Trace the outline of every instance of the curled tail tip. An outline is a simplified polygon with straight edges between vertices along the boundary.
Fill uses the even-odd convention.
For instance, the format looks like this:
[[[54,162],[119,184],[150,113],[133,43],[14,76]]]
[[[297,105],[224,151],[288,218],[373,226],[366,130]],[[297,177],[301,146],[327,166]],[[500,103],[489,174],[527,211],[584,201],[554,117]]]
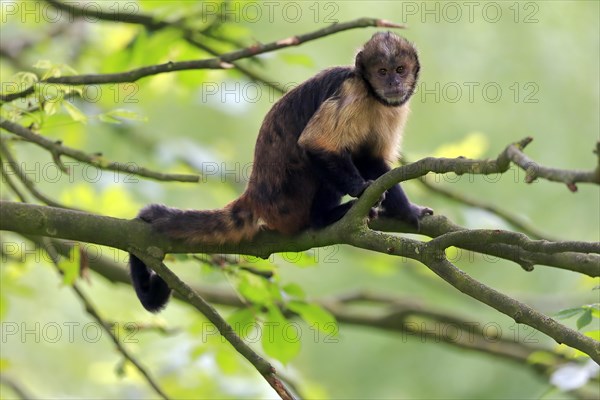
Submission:
[[[132,283],[138,298],[145,309],[153,313],[156,313],[164,309],[169,300],[171,294],[171,290],[163,279],[148,268],[139,258],[131,253],[129,263]]]

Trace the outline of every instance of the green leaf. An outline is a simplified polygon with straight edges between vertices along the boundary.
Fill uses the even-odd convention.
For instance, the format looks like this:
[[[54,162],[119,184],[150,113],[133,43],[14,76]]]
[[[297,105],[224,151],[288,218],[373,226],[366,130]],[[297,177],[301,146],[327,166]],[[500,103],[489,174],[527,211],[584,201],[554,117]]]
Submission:
[[[46,70],[51,68],[53,67],[53,63],[49,60],[39,60],[32,66],[37,69],[42,69]]]
[[[65,259],[61,259],[58,264],[58,268],[63,272],[63,283],[70,286],[74,283],[79,275],[80,271],[80,250],[79,245],[75,244],[69,252],[69,256]]]
[[[304,291],[301,286],[295,283],[291,283],[284,285],[282,288],[284,292],[290,296],[300,300],[305,299],[306,295]]]
[[[571,308],[562,310],[556,314],[556,318],[562,319],[566,319],[574,316],[584,312],[585,311],[582,307],[578,307],[576,308]]]
[[[72,119],[78,122],[87,123],[87,116],[71,103],[67,101],[65,101],[62,105],[68,113]]]
[[[255,318],[257,311],[253,306],[249,308],[240,309],[232,313],[227,319],[228,323],[232,326],[233,330],[242,338],[246,337],[251,331],[252,333],[253,328],[257,326]]]
[[[227,375],[232,375],[238,373],[240,369],[240,364],[238,354],[233,351],[229,348],[223,348],[216,352],[215,359],[217,364],[222,372]]]
[[[62,97],[58,98],[44,101],[43,106],[44,113],[49,116],[56,114],[56,113],[59,108],[60,104],[62,101]]]
[[[15,74],[15,80],[18,82],[23,84],[27,86],[31,86],[32,85],[38,81],[38,78],[36,74],[30,72],[26,72],[22,71],[24,72],[19,72]]]
[[[262,340],[261,340],[263,348],[266,354],[286,364],[299,353],[301,345],[300,340],[301,335],[299,327],[295,324],[285,319],[279,308],[272,306],[267,309],[265,321],[263,325]]]
[[[0,358],[0,372],[6,371],[10,366],[10,362],[9,360],[4,358]]]
[[[596,330],[592,331],[589,331],[584,333],[584,335],[589,337],[595,340],[600,342],[600,330]]]
[[[99,120],[106,123],[117,124],[122,124],[122,121],[111,116],[105,113],[98,115]]]
[[[576,323],[578,329],[582,329],[584,327],[588,325],[592,322],[592,314],[591,309],[587,309],[578,319]]]
[[[338,327],[334,316],[329,312],[320,306],[316,304],[307,303],[302,301],[291,301],[287,303],[287,307],[291,310],[299,314],[301,318],[307,322],[310,326],[314,327],[327,334],[333,335],[337,335],[338,331]]]
[[[121,120],[139,121],[146,122],[148,118],[131,110],[123,109],[115,109],[102,114],[100,114],[99,117],[102,121],[109,122],[118,121],[118,124],[122,122]],[[103,118],[111,119],[109,120],[104,120]]]
[[[266,305],[272,304],[272,299],[268,281],[262,278],[241,270],[238,276],[240,280],[237,288],[241,295],[252,303]]]
[[[544,365],[551,366],[555,364],[555,356],[551,354],[546,351],[535,351],[530,354],[527,358],[527,362],[530,364],[539,364]]]
[[[593,319],[594,318],[600,319],[600,303],[592,303],[582,307],[591,311]]]
[[[285,261],[298,267],[303,267],[312,266],[316,264],[316,260],[313,254],[306,252],[283,252],[278,255]]]

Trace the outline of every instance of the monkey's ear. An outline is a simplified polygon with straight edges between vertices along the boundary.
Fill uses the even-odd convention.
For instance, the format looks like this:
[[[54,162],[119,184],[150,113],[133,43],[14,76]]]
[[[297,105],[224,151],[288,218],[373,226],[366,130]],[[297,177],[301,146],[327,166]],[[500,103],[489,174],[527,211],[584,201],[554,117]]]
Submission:
[[[359,51],[356,56],[355,59],[355,68],[358,74],[363,75],[364,69],[364,64],[363,60],[364,54],[363,56],[363,51]]]

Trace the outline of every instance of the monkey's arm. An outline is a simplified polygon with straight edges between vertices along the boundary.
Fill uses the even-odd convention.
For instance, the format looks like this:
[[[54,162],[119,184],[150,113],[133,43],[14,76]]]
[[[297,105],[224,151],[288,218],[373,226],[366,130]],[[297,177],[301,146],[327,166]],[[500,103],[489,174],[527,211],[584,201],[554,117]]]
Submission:
[[[352,160],[351,154],[345,151],[338,154],[330,151],[310,148],[305,149],[313,166],[321,178],[332,185],[335,189],[344,194],[348,194],[354,197],[359,197],[369,184],[362,176]]]
[[[364,191],[369,184],[360,173],[353,161],[352,152],[358,139],[356,133],[348,123],[348,119],[344,114],[345,110],[343,104],[344,94],[340,96],[333,96],[325,101],[310,120],[300,135],[298,145],[305,150],[312,165],[320,177],[329,183],[337,190],[342,193],[357,197]]]
[[[432,209],[417,205],[410,202],[400,185],[396,184],[386,191],[386,196],[382,203],[383,213],[388,216],[398,218],[405,221],[418,228],[420,218],[426,215],[434,214]],[[383,158],[365,156],[356,159],[356,167],[364,178],[368,180],[374,180],[392,169],[389,165]]]

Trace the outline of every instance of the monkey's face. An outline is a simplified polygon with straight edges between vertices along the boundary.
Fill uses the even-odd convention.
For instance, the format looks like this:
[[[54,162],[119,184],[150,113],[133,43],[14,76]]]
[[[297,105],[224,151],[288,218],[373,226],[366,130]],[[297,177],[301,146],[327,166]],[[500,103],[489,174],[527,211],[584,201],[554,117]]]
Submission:
[[[390,32],[375,34],[370,41],[366,43],[363,50],[356,56],[356,70],[365,80],[374,96],[380,101],[387,105],[398,106],[406,103],[413,93],[415,88],[420,67],[416,50],[409,41]]]

